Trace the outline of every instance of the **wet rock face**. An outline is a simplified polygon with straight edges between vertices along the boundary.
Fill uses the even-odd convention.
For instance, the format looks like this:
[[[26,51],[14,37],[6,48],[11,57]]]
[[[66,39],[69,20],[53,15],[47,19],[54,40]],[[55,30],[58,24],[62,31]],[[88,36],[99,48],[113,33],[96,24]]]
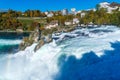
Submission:
[[[34,42],[38,42],[40,40],[41,36],[41,31],[39,26],[37,26],[37,29],[36,27],[33,37],[34,35],[33,40],[34,38]]]
[[[50,33],[49,35],[45,36],[45,40],[43,40],[47,43],[53,42],[52,41],[52,35]]]
[[[41,38],[38,43],[38,44],[35,48],[34,50],[35,52],[43,46],[44,44],[52,42],[52,35],[49,34],[49,35],[41,37]]]
[[[42,39],[41,39],[38,44],[38,46],[37,44],[34,50],[35,52],[45,44],[45,41]]]
[[[28,38],[29,37],[24,37],[23,40],[19,46],[19,50],[24,50],[24,49],[32,44],[33,44],[33,40]]]
[[[41,33],[40,26],[41,25],[37,24],[35,31],[31,33],[29,37],[24,37],[22,42],[19,47],[20,50],[23,50],[27,47],[33,44],[33,43],[37,43],[40,39],[41,37]]]
[[[29,40],[33,40],[34,42],[38,42],[40,40],[41,36],[41,31],[36,29],[33,33],[30,34],[29,39]]]

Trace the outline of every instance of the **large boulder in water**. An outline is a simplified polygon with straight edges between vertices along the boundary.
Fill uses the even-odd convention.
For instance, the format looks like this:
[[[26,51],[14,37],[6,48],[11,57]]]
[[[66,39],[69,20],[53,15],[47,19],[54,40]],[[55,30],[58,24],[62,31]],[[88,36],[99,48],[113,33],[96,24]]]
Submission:
[[[45,44],[45,41],[42,39],[41,39],[38,44],[38,46],[37,44],[34,50],[35,52]]]
[[[35,52],[42,47],[45,43],[49,43],[52,42],[52,35],[49,34],[49,35],[41,37],[41,38],[38,43],[38,44],[35,48],[34,50]]]
[[[33,40],[28,38],[29,37],[24,37],[23,40],[19,46],[20,51],[21,50],[25,50],[24,49],[32,44],[33,44],[34,41]]]
[[[52,35],[50,34],[46,36],[45,37],[45,42],[48,43],[52,42]]]
[[[27,37],[23,38],[23,40],[21,44],[20,45],[19,49],[22,50],[23,50],[27,47],[33,44],[33,43],[37,43],[39,44],[35,47],[34,51],[36,51],[40,48],[46,43],[50,43],[52,40],[52,36],[53,35],[49,34],[46,36],[45,37],[42,33],[41,35],[42,31],[40,29],[39,25],[38,25],[35,30],[35,31],[31,33],[29,37]]]
[[[20,50],[23,50],[27,47],[33,44],[34,43],[36,43],[40,40],[41,36],[40,24],[36,24],[36,26],[35,31],[31,33],[29,37],[24,37],[22,42],[19,47]]]

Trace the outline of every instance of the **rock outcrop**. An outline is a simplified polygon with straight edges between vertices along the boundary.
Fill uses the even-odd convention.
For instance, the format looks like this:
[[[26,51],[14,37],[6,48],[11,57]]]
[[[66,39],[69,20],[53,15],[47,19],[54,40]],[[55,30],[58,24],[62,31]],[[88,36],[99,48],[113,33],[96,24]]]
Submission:
[[[46,43],[48,43],[52,42],[52,35],[50,33],[49,35],[41,37],[41,38],[38,42],[38,43],[35,48],[34,50],[35,52],[40,48]]]
[[[20,45],[19,49],[22,50],[23,50],[27,47],[33,44],[34,43],[38,43],[35,48],[34,51],[36,51],[40,48],[46,43],[50,43],[52,40],[52,35],[50,34],[46,36],[43,35],[41,30],[40,29],[40,24],[37,24],[36,27],[35,31],[31,33],[29,37],[24,37],[22,43]]]
[[[27,47],[33,44],[34,43],[39,41],[41,37],[41,35],[40,24],[38,23],[34,24],[36,25],[36,29],[35,27],[34,33],[33,31],[29,36],[30,37],[24,37],[22,42],[21,43],[19,47],[20,50],[23,50]]]
[[[42,38],[36,46],[34,50],[35,52],[45,44],[45,42]]]

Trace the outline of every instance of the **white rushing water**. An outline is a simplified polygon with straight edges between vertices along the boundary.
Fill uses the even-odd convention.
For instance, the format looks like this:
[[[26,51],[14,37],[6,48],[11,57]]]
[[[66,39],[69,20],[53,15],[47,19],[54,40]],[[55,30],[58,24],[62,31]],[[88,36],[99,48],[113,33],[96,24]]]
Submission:
[[[114,50],[111,46],[110,42],[120,41],[120,29],[114,26],[101,26],[103,27],[95,28],[90,28],[78,29],[70,33],[61,33],[63,34],[59,35],[59,39],[50,43],[43,46],[38,50],[35,52],[34,53],[34,49],[37,44],[38,43],[35,43],[32,45],[28,47],[23,51],[19,51],[18,53],[14,54],[7,55],[1,58],[0,59],[0,80],[54,80],[59,74],[59,72],[62,76],[62,73],[60,73],[60,65],[58,65],[59,61],[59,59],[62,55],[66,55],[67,57],[65,60],[66,62],[70,55],[71,57],[72,55],[76,57],[76,61],[78,59],[82,59],[83,55],[88,53],[92,51],[100,58],[100,57],[105,55],[104,50]],[[85,65],[86,69],[82,71],[82,69],[81,68],[81,73],[83,72],[83,74],[82,73],[80,78],[82,78],[84,80],[88,80],[84,75],[89,75],[90,72],[92,70],[92,68],[87,66],[87,68]],[[71,79],[64,79],[60,78],[56,80],[73,80],[71,76]],[[103,80],[101,79],[90,79],[93,80]],[[86,70],[90,71],[87,73],[84,72],[84,71],[88,71]],[[74,80],[78,80],[80,79],[75,78]],[[94,66],[96,68],[94,64],[91,65]],[[73,70],[75,69],[73,68],[72,68]],[[90,68],[91,70],[88,70]],[[97,65],[99,65],[98,63]]]

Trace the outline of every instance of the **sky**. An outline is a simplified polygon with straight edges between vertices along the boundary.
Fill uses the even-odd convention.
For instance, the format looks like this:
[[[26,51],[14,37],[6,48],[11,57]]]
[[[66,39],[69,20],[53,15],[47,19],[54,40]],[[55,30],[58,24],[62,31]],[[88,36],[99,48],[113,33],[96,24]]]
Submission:
[[[19,11],[24,11],[29,9],[32,10],[39,10],[44,11],[51,10],[55,11],[58,10],[65,9],[65,8],[69,10],[72,8],[76,8],[78,10],[83,10],[88,9],[95,8],[96,4],[100,3],[101,2],[116,2],[120,3],[120,0],[1,0],[0,3],[0,11],[1,9],[4,10],[11,9]]]

